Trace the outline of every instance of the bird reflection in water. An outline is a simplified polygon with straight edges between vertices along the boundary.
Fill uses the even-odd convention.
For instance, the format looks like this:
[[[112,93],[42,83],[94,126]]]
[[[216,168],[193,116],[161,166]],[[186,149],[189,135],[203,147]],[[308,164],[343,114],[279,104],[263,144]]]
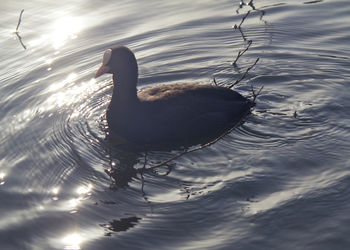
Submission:
[[[113,182],[110,186],[110,190],[117,190],[121,188],[127,187],[130,182],[134,179],[138,178],[137,176],[138,170],[133,167],[138,163],[138,154],[132,152],[114,151],[113,153],[111,148],[110,153],[110,168],[107,170],[105,170],[106,174],[110,176]]]
[[[140,170],[133,167],[139,163],[140,153],[136,153],[131,151],[121,151],[111,147],[110,150],[110,168],[104,171],[108,174],[113,181],[110,187],[111,190],[116,191],[121,188],[128,187],[130,182],[134,180],[134,179],[141,179],[142,185],[141,190],[142,194],[147,201],[146,196],[143,190],[144,182],[143,174]],[[130,217],[115,219],[106,223],[98,224],[105,229],[105,236],[110,236],[114,233],[126,231],[133,227],[138,223],[141,218],[134,216]],[[100,201],[104,204],[115,204],[115,202],[107,201]]]
[[[115,191],[121,188],[128,187],[130,182],[136,179],[141,181],[141,191],[144,198],[147,201],[146,195],[144,191],[144,185],[145,183],[144,174],[148,163],[147,160],[148,155],[147,152],[125,151],[115,149],[111,147],[110,150],[110,168],[105,170],[105,172],[114,182],[110,185],[110,189]],[[157,172],[158,175],[167,175],[171,172],[172,168],[172,164],[165,164],[166,169],[165,173],[161,173],[159,169]],[[140,165],[144,167],[141,168],[135,168],[136,165]],[[156,172],[153,169],[152,172]]]
[[[101,227],[105,228],[106,232],[105,235],[107,236],[111,236],[113,232],[121,232],[126,231],[135,226],[141,218],[135,217],[129,217],[125,218],[122,218],[118,220],[114,220],[105,224],[100,224]]]

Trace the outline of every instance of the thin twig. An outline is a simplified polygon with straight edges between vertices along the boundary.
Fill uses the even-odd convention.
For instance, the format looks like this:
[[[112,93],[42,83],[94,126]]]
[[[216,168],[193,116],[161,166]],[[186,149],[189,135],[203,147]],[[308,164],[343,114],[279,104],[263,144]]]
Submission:
[[[257,58],[255,62],[249,67],[247,69],[240,79],[236,80],[234,83],[227,87],[230,88],[231,88],[238,84],[239,82],[243,80],[251,69],[256,65],[259,60],[259,58]]]
[[[170,175],[168,174],[172,171],[173,165],[172,165],[168,163],[168,164],[165,165],[169,168],[168,169],[167,172],[163,175],[165,176]]]
[[[236,29],[238,29],[239,30],[244,41],[248,40],[246,38],[246,37],[243,32],[241,28],[241,24],[242,25],[244,21],[247,17],[249,15],[250,11],[248,11],[242,19],[239,25],[237,27],[236,23],[233,28]]]
[[[236,11],[237,14],[239,14],[239,8],[240,10],[243,6],[244,5],[249,5],[253,10],[257,10],[256,9],[254,5],[253,0],[250,0],[250,2],[248,4],[244,2],[244,0],[242,0],[241,2],[240,0],[239,6]]]
[[[241,2],[240,0],[239,6],[236,11],[237,14],[239,14],[239,8],[240,10],[243,6],[243,4],[245,4],[243,0]]]
[[[144,157],[144,163],[143,167],[140,172],[141,180],[141,189],[142,195],[146,202],[149,202],[145,192],[144,189],[144,176],[143,176],[145,169],[146,171],[147,159],[147,152],[146,150]]]
[[[242,19],[240,24],[239,24],[237,28],[240,29],[242,24],[243,24],[244,20],[246,19],[250,12],[249,10]]]
[[[256,9],[254,5],[253,0],[249,0],[251,1],[247,4],[254,10],[256,10]]]
[[[19,40],[23,48],[26,49],[26,47],[22,41],[22,37],[18,34],[20,33],[15,32],[17,33],[15,33]]]
[[[240,29],[242,28],[238,29],[241,34],[242,37],[245,42],[247,39],[242,29]]]
[[[18,30],[21,23],[22,17],[22,15],[24,11],[24,9],[22,9],[20,14],[17,26],[15,32],[14,32],[18,38],[23,48],[26,49],[26,47],[23,42],[22,39],[22,38],[19,34],[19,30]]]
[[[236,29],[241,29],[241,25],[242,25],[244,21],[247,17],[249,15],[250,11],[248,11],[243,17],[239,25],[238,24],[238,27],[236,23],[233,28]]]
[[[217,82],[216,81],[215,77],[214,76],[213,81],[216,86],[218,86]]]
[[[18,29],[21,23],[22,15],[24,11],[24,9],[22,9],[20,14],[17,26],[15,31],[17,34],[18,30]]]
[[[247,47],[242,51],[239,51],[236,58],[232,64],[232,65],[236,65],[236,63],[241,56],[248,50],[252,43],[252,40],[249,40],[248,43]]]
[[[143,171],[144,170],[147,164],[147,152],[146,150],[144,157],[144,164],[142,170]]]
[[[252,102],[255,103],[256,98],[260,95],[262,90],[264,87],[264,86],[261,87],[257,93],[255,91],[253,87],[253,85],[251,85],[251,89],[253,97],[253,98]]]

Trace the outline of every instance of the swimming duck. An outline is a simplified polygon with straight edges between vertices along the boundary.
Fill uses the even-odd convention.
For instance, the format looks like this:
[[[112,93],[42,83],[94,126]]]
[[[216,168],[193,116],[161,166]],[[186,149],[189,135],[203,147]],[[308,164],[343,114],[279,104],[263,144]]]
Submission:
[[[158,148],[167,145],[185,146],[203,142],[209,137],[222,132],[231,127],[248,114],[254,103],[237,92],[229,88],[207,84],[166,84],[152,87],[137,93],[138,73],[138,65],[134,53],[125,46],[118,46],[108,49],[104,52],[102,64],[95,74],[95,79],[106,73],[112,74],[114,86],[112,97],[106,115],[110,133],[114,134],[128,142],[140,146]]]

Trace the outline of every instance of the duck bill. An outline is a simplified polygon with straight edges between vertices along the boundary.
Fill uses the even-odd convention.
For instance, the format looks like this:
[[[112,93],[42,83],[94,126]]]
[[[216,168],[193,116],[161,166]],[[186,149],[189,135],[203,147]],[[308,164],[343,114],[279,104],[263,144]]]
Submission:
[[[102,75],[109,72],[110,71],[110,67],[106,65],[102,65],[97,71],[95,75],[95,78],[97,78]]]

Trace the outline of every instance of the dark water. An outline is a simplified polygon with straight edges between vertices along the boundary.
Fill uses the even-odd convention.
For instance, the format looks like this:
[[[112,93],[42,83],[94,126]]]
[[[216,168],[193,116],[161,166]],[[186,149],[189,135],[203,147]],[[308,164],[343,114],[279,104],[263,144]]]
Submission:
[[[88,1],[2,1],[0,5],[1,36],[0,45],[0,211],[0,249],[348,249],[350,245],[350,162],[349,158],[350,144],[350,46],[350,4],[349,0],[321,1],[254,1],[255,11],[249,5],[237,10],[239,1]],[[105,49],[118,44],[128,45],[136,54],[140,67],[140,89],[157,84],[186,82],[211,83],[214,76],[221,84],[232,84],[259,56],[260,60],[237,89],[244,95],[250,95],[250,84],[264,87],[256,108],[243,125],[212,146],[176,159],[173,169],[161,168],[141,175],[135,170],[144,167],[144,154],[129,154],[110,147],[105,140],[103,115],[110,99],[112,87],[109,75],[96,81],[92,79]],[[232,29],[250,9],[249,14],[241,26],[244,37],[253,41],[252,46],[237,62],[237,68],[231,65],[237,53],[247,45],[239,31]],[[179,152],[148,152],[147,162],[164,160]],[[21,8],[25,9],[19,31],[25,50],[14,33]],[[105,171],[113,167],[115,178],[110,178]]]

